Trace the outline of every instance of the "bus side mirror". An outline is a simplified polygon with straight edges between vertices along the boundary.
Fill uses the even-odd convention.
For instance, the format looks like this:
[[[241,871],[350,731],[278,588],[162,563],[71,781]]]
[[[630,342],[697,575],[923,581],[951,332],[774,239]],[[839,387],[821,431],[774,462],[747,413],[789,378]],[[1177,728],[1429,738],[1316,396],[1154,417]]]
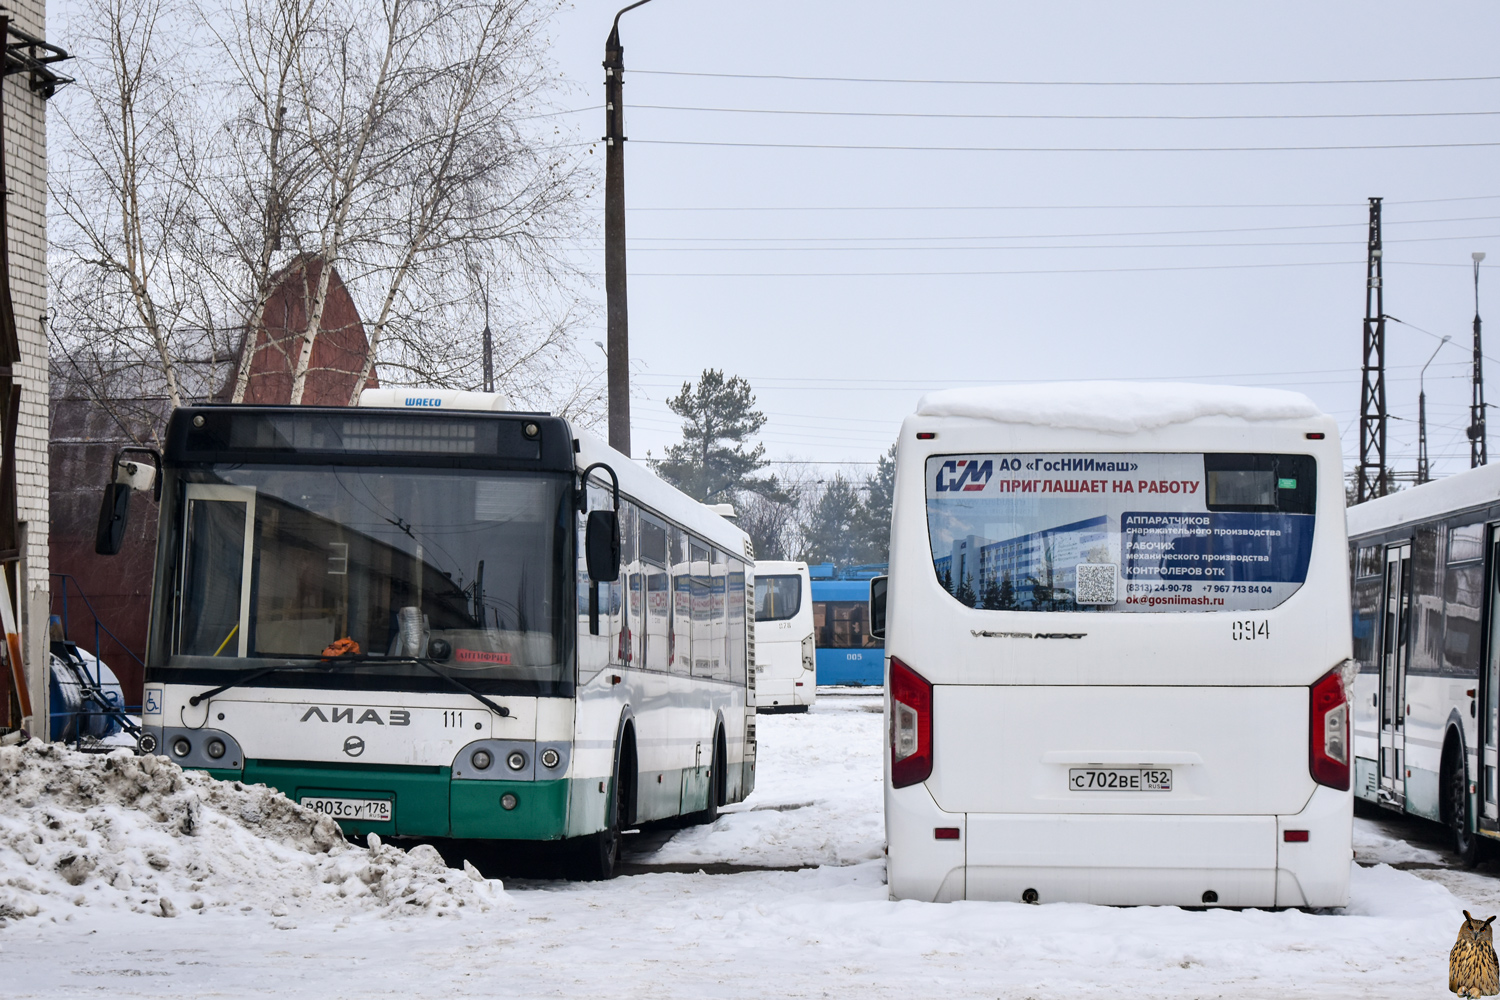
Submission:
[[[621,541],[617,514],[614,510],[591,510],[587,516],[585,551],[588,572],[591,582],[614,582],[618,579],[621,559]]]
[[[128,514],[131,486],[126,483],[113,482],[105,485],[96,533],[95,554],[112,556],[117,554],[122,547],[128,522]]]
[[[870,622],[869,631],[872,636],[883,640],[885,637],[886,603],[888,576],[878,576],[871,579],[870,584],[869,616]]]

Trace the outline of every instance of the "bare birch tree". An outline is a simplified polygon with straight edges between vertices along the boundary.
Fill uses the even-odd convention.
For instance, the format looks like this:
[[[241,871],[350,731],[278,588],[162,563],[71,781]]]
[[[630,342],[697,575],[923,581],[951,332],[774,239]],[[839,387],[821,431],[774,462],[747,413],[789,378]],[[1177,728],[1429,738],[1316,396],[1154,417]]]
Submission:
[[[94,29],[83,46],[82,94],[62,109],[69,140],[53,195],[66,225],[57,229],[58,307],[53,320],[63,342],[96,355],[100,369],[125,355],[160,372],[173,406],[225,381],[211,372],[238,358],[229,396],[242,402],[257,348],[285,352],[294,404],[303,400],[335,268],[366,322],[365,377],[378,364],[398,380],[476,387],[472,288],[463,275],[476,266],[493,277],[512,318],[497,331],[500,387],[523,398],[589,410],[599,395],[572,345],[572,332],[589,310],[569,254],[580,233],[581,162],[556,129],[536,123],[553,87],[543,32],[559,0],[222,0],[84,0],[77,17]],[[267,303],[282,282],[301,274],[305,326],[268,345],[259,344]],[[184,359],[196,366],[193,392],[182,391]]]
[[[91,32],[85,41],[87,65],[70,100],[59,106],[64,167],[53,179],[52,196],[61,224],[54,227],[57,309],[53,330],[83,376],[143,370],[161,384],[174,407],[184,396],[184,363],[213,363],[226,346],[214,319],[213,298],[205,294],[195,260],[202,207],[198,196],[205,164],[190,124],[196,119],[176,72],[182,54],[171,29],[176,13],[168,0],[84,0],[77,22]]]

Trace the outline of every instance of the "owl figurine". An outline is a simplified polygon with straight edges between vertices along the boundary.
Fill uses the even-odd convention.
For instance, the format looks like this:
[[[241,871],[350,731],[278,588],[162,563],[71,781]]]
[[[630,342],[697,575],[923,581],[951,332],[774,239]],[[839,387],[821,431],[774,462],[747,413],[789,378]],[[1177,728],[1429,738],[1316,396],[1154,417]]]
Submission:
[[[1491,924],[1497,919],[1495,915],[1481,922],[1464,910],[1465,921],[1459,931],[1457,940],[1450,953],[1450,974],[1449,989],[1460,997],[1475,998],[1500,994],[1500,968],[1493,945]]]

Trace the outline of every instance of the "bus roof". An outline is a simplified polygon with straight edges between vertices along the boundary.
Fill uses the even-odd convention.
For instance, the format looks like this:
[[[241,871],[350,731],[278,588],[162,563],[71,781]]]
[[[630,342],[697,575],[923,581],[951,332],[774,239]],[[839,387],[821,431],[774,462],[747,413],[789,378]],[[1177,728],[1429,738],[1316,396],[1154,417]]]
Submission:
[[[1123,433],[1146,431],[1205,418],[1236,418],[1251,422],[1281,421],[1322,416],[1320,409],[1304,394],[1279,389],[1184,383],[1089,381],[946,389],[925,394],[918,403],[917,416],[964,418],[1014,424]]]
[[[1351,507],[1347,511],[1348,534],[1352,537],[1372,533],[1400,524],[1423,520],[1490,504],[1500,501],[1500,466],[1482,466]]]
[[[719,546],[733,556],[750,559],[752,548],[746,533],[702,503],[697,502],[663,480],[645,466],[610,447],[604,440],[575,427],[572,431],[579,443],[578,466],[583,469],[597,462],[605,462],[617,473],[621,490],[642,504]],[[608,477],[596,472],[595,476],[608,483]]]
[[[868,600],[870,592],[870,580],[839,580],[813,579],[811,583],[812,599],[816,601],[837,600]]]

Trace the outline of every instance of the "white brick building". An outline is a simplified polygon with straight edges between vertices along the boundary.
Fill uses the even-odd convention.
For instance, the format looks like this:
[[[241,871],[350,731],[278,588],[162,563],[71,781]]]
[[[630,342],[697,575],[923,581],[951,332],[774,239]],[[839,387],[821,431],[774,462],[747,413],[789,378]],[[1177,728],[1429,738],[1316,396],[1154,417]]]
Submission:
[[[36,77],[9,58],[3,84],[3,137],[6,174],[10,279],[21,358],[13,370],[21,391],[20,418],[16,440],[17,499],[22,555],[19,577],[21,631],[25,638],[28,679],[34,716],[30,724],[34,734],[45,735],[47,704],[48,621],[50,602],[48,544],[49,516],[48,475],[49,392],[45,317],[47,312],[46,143],[46,99],[33,87]],[[45,38],[46,22],[44,0],[6,0],[5,9],[16,29],[36,38]],[[14,44],[15,34],[5,40]]]

